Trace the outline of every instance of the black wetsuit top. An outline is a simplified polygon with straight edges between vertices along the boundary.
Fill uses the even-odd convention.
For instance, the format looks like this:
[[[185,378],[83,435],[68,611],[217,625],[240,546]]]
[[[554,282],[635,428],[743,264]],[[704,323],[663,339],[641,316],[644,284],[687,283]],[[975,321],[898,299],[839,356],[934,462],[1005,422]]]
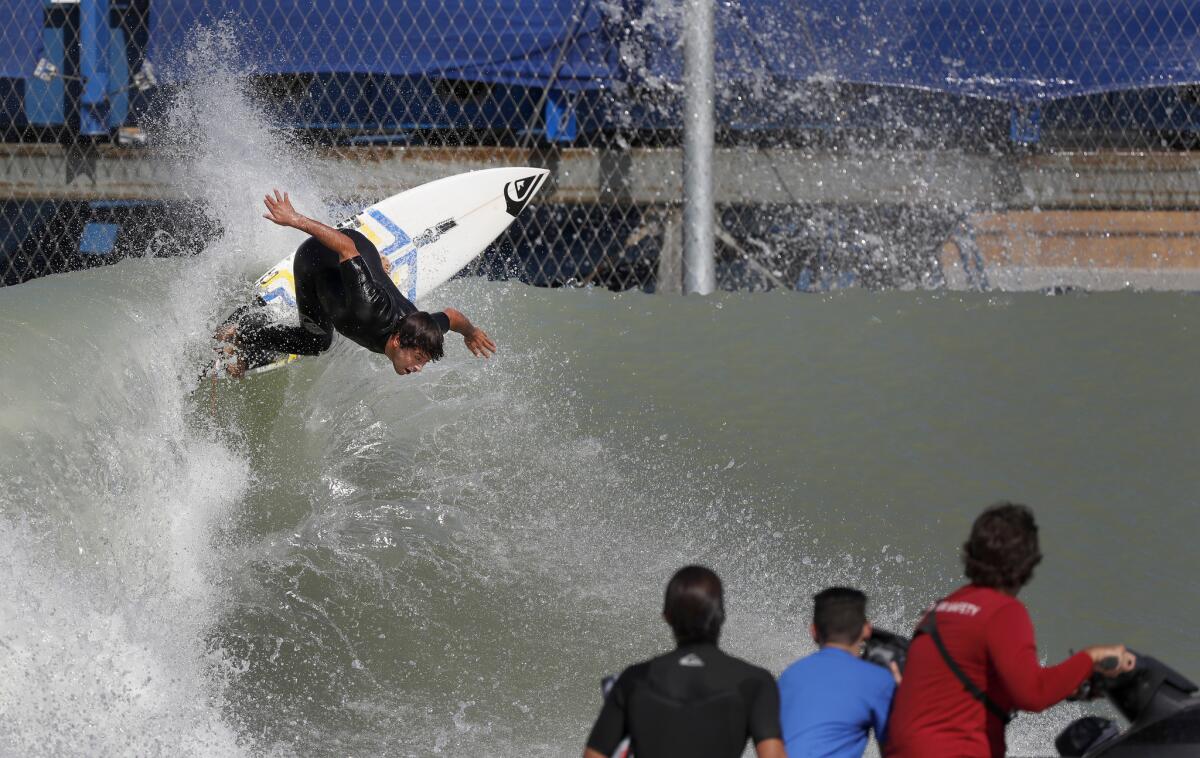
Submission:
[[[241,308],[231,318],[237,325],[237,342],[252,367],[281,354],[316,355],[330,348],[334,330],[373,352],[382,353],[388,338],[406,315],[417,311],[416,306],[403,296],[384,270],[379,252],[366,237],[354,230],[341,230],[354,241],[359,256],[340,263],[338,254],[311,237],[298,248],[293,263],[297,305],[300,316],[299,326],[272,322],[262,308]],[[445,332],[449,330],[449,320],[444,312],[431,314]]]
[[[672,652],[630,667],[621,674],[611,690],[588,739],[587,746],[607,756],[612,754],[625,736],[631,737],[633,753],[638,758],[670,758],[681,755],[691,758],[739,758],[749,737],[756,744],[766,739],[781,739],[779,694],[774,677],[768,671],[727,655],[711,644],[684,645]]]

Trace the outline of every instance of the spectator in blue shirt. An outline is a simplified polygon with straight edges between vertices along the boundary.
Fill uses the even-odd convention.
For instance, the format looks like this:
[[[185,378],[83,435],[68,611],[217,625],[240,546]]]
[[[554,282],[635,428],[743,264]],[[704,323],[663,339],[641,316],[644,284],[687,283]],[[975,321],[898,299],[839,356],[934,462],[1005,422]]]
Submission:
[[[862,644],[871,634],[872,629],[866,618],[866,595],[855,589],[834,587],[815,594],[811,633],[820,650],[788,666],[779,679],[782,729],[788,758],[861,758],[867,744],[869,730],[874,729],[877,742],[883,742],[892,698],[900,675],[894,664],[891,672],[881,666],[862,660],[859,656]]]

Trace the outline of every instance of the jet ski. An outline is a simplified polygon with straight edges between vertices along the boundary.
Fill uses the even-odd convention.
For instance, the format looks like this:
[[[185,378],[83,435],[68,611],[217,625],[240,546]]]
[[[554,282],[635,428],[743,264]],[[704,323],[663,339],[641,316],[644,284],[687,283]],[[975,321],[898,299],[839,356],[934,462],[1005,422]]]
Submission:
[[[1087,716],[1072,722],[1060,734],[1054,743],[1059,755],[1077,758],[1126,758],[1134,755],[1143,758],[1176,758],[1200,756],[1200,699],[1197,685],[1157,659],[1136,653],[1138,662],[1132,670],[1112,678],[1095,673],[1073,699],[1106,698],[1130,724],[1123,732],[1113,721],[1095,716]]]

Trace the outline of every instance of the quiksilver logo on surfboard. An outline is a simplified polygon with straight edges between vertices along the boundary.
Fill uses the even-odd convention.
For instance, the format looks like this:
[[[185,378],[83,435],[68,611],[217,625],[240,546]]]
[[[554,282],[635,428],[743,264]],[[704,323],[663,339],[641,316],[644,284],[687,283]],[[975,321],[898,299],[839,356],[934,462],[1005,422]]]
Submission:
[[[506,202],[506,212],[514,217],[519,215],[544,180],[547,174],[540,174],[508,182],[504,188],[504,198]]]

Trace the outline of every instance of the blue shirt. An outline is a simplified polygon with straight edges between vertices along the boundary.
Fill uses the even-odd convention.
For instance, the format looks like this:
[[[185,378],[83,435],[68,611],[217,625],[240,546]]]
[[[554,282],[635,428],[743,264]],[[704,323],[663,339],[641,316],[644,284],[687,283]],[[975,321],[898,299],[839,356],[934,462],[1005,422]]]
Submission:
[[[861,758],[868,740],[868,730],[873,728],[878,741],[884,738],[891,702],[896,686],[891,672],[883,667],[864,661],[844,650],[828,647],[793,663],[779,678],[782,730],[789,758],[814,758],[818,757]]]

